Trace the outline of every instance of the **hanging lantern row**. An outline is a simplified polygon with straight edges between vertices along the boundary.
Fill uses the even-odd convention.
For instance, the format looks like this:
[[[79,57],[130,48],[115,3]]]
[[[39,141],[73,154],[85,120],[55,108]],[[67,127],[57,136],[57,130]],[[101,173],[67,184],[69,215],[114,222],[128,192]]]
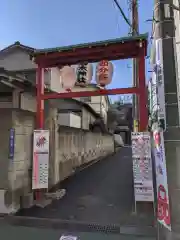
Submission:
[[[62,85],[62,87],[69,91],[71,89],[76,85],[83,87],[86,87],[92,81],[93,73],[93,65],[90,63],[83,63],[85,64],[80,64],[76,66],[64,66],[61,70],[61,74],[60,81]],[[113,74],[113,64],[107,60],[103,60],[98,63],[96,67],[96,82],[99,86],[104,87],[109,84],[111,83]]]

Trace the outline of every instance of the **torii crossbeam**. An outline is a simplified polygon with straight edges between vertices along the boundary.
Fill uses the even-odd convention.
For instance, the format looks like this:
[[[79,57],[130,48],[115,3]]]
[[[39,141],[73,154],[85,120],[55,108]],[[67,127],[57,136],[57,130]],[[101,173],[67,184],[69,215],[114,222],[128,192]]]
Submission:
[[[43,129],[44,125],[44,100],[47,99],[71,98],[78,97],[105,95],[128,94],[137,94],[139,97],[139,131],[146,131],[148,122],[147,99],[147,93],[145,79],[145,58],[147,54],[147,44],[148,34],[144,34],[134,37],[127,37],[104,41],[75,45],[64,47],[48,49],[36,50],[31,57],[37,65],[37,128]],[[70,65],[85,62],[97,62],[103,60],[110,60],[127,59],[129,58],[137,58],[139,63],[138,66],[138,84],[136,87],[126,88],[119,88],[106,90],[102,89],[95,91],[68,92],[66,93],[44,93],[44,79],[43,74],[44,68],[59,67],[66,65]]]

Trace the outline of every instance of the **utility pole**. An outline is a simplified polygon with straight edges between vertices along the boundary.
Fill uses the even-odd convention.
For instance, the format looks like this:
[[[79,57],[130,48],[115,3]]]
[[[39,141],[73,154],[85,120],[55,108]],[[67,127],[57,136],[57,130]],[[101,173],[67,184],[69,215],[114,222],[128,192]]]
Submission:
[[[174,16],[172,4],[173,4],[173,0],[154,0],[154,29],[153,42],[158,39],[162,42],[160,50],[160,54],[162,58],[163,68],[164,81],[166,109],[166,130],[164,133],[164,139],[166,160],[168,185],[170,202],[171,223],[172,231],[167,230],[166,228],[158,224],[159,234],[158,239],[167,240],[171,240],[180,239],[180,207],[179,209],[180,198],[180,134],[179,116],[178,109],[178,95],[176,67],[176,58],[175,33]]]
[[[138,0],[131,0],[131,4],[132,20],[132,36],[138,35],[139,33],[139,24],[138,7]],[[138,121],[139,117],[138,100],[138,96],[134,94],[133,97],[133,111],[134,127],[134,131],[138,131],[139,125]],[[137,86],[138,84],[138,63],[137,59],[133,59],[133,86]]]

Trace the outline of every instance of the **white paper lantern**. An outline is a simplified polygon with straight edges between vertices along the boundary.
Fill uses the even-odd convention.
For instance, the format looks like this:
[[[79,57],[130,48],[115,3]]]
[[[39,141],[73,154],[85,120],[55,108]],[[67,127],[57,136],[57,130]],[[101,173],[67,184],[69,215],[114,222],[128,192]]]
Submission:
[[[96,80],[97,84],[103,87],[104,87],[109,84],[111,83],[113,74],[113,64],[110,62],[106,60],[104,60],[100,61],[97,65],[96,70]]]
[[[74,68],[69,66],[64,66],[61,70],[61,75],[60,80],[61,84],[64,89],[69,90],[73,88],[75,84],[76,80],[76,73]]]
[[[77,64],[76,71],[76,84],[79,86],[85,87],[86,86],[91,82],[93,74],[93,68],[92,64],[88,63],[87,64],[83,63],[78,65]]]

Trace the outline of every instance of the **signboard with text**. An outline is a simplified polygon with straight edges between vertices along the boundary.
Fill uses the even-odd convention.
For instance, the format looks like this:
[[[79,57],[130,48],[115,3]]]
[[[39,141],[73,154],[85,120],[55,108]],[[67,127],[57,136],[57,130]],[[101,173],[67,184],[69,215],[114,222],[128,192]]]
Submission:
[[[48,188],[48,184],[49,156],[49,130],[34,130],[33,153],[33,168],[32,185],[32,189],[39,189]]]
[[[133,132],[132,135],[132,149],[133,169],[134,182],[135,202],[140,201],[153,202],[154,200],[153,182],[152,177],[152,167],[151,154],[151,150],[150,133],[148,132]]]

